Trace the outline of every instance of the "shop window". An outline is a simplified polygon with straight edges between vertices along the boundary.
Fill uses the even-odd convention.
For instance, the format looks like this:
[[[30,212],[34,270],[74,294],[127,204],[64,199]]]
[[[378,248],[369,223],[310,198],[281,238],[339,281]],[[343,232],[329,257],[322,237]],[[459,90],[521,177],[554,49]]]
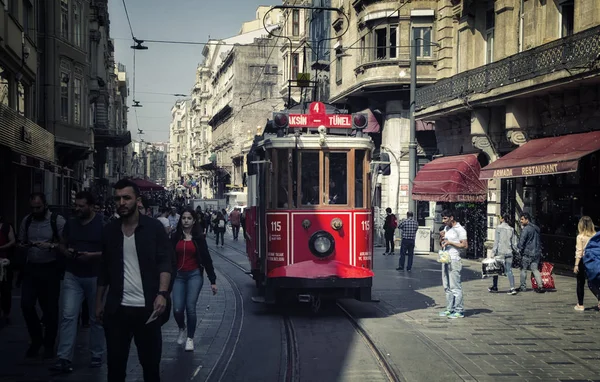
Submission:
[[[318,174],[320,173],[319,162],[319,152],[303,152],[301,155],[301,205],[316,205],[320,204],[320,195],[319,178]]]
[[[355,207],[360,208],[366,207],[364,203],[364,170],[365,150],[357,150],[355,153]]]
[[[292,36],[296,37],[300,35],[300,13],[298,9],[294,9],[293,11],[292,9]]]
[[[69,91],[68,82],[69,84],[68,77],[69,79],[68,73],[61,72],[60,83],[61,88],[60,92],[61,102],[61,107],[60,111],[61,119],[64,123],[69,121]]]
[[[573,35],[574,31],[574,0],[566,0],[561,2],[559,6],[560,18],[560,25],[561,31],[560,37],[565,37]]]
[[[428,58],[432,56],[431,52],[432,52],[431,36],[432,28],[430,27],[413,27],[413,32],[414,42],[417,46],[417,57],[424,58]]]
[[[67,0],[61,0],[61,37],[66,40],[69,40],[69,1]]]
[[[328,189],[328,195],[326,204],[342,205],[347,204],[347,153],[327,153],[328,161],[329,180]]]

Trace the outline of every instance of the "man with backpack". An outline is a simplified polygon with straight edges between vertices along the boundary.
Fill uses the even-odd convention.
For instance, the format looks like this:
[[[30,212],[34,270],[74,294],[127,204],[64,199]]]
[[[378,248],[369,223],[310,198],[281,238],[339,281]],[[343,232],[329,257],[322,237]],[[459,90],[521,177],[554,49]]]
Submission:
[[[394,234],[397,227],[397,220],[395,216],[392,212],[392,209],[388,207],[386,210],[386,216],[383,228],[384,230],[384,235],[386,243],[386,251],[384,255],[394,255]]]
[[[20,226],[19,239],[20,256],[25,257],[24,274],[21,295],[21,308],[31,340],[31,344],[26,353],[26,357],[36,357],[41,347],[44,346],[44,358],[53,358],[58,325],[58,308],[60,289],[60,284],[63,272],[62,262],[58,252],[58,248],[66,220],[61,216],[49,211],[45,195],[41,193],[32,193],[29,199],[32,212],[24,218]],[[43,314],[44,326],[44,332],[35,306],[38,301]]]

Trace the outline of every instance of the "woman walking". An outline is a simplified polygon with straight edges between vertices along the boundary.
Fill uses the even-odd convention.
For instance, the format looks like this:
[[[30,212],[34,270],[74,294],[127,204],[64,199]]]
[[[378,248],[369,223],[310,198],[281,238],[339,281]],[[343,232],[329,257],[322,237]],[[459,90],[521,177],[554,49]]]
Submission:
[[[216,241],[216,245],[218,248],[219,244],[219,237],[221,240],[221,247],[224,247],[224,234],[226,230],[226,225],[227,223],[225,217],[222,212],[218,212],[214,221],[215,223]]]
[[[510,289],[508,294],[515,295],[517,294],[514,283],[514,276],[512,271],[513,253],[517,253],[517,244],[518,244],[514,228],[509,225],[509,214],[505,214],[500,217],[500,223],[497,227],[495,233],[495,239],[493,249],[493,253],[496,259],[504,262],[505,270],[509,283]],[[498,292],[498,277],[496,274],[493,278],[493,285],[487,290],[493,294]]]
[[[582,216],[578,224],[578,235],[576,241],[575,265],[573,270],[577,278],[577,288],[576,286],[578,304],[573,308],[578,311],[584,311],[585,309],[583,304],[584,294],[584,290],[586,279],[585,267],[578,267],[583,257],[585,249],[590,239],[596,234],[594,225],[591,218],[588,216]],[[600,295],[590,287],[598,300],[598,308],[600,308]]]
[[[185,351],[194,351],[194,337],[197,323],[196,306],[203,283],[203,273],[205,269],[210,282],[213,295],[217,293],[216,276],[206,241],[198,221],[198,217],[193,209],[188,208],[182,213],[175,232],[171,239],[177,256],[177,271],[172,292],[174,317],[179,328],[178,344],[185,344]],[[187,317],[187,330],[186,328],[185,317]]]

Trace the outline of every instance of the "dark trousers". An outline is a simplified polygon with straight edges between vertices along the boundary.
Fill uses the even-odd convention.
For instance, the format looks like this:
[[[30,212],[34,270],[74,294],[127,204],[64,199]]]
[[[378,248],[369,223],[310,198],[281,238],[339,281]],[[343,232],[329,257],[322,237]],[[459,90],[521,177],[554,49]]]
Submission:
[[[88,304],[87,299],[84,299],[82,305],[80,318],[82,327],[83,326],[89,326],[90,317],[89,312],[89,308]]]
[[[232,229],[233,235],[234,240],[237,240],[239,235],[240,227],[239,225],[232,225]]]
[[[580,266],[577,275],[576,273],[577,284],[576,288],[578,303],[579,305],[583,305],[584,296],[584,292],[585,286],[587,279],[585,268],[584,266]],[[598,287],[594,285],[588,283],[590,291],[594,294],[596,298],[600,301],[600,291]]]
[[[216,234],[216,244],[218,247],[219,243],[219,237],[221,240],[221,245],[224,245],[224,237],[225,229],[219,228],[218,228],[215,230]]]
[[[104,320],[104,327],[107,351],[108,382],[125,382],[130,348],[132,337],[136,345],[139,361],[143,369],[144,382],[160,382],[160,365],[162,350],[162,341],[160,319],[155,320],[149,324],[145,324],[152,313],[148,308],[128,307],[121,306],[113,313],[106,316]]]
[[[6,271],[6,279],[0,282],[0,309],[2,313],[6,316],[10,314],[12,298],[13,270],[9,268]]]
[[[23,314],[31,340],[32,346],[39,346],[44,345],[45,351],[53,351],[56,339],[58,326],[58,307],[60,291],[60,283],[61,273],[55,261],[50,263],[42,264],[27,263],[24,272],[21,294],[21,306]],[[36,310],[36,304],[38,301],[42,311],[45,331],[43,334],[42,329],[41,322]]]
[[[408,256],[407,270],[410,270],[412,267],[414,254],[415,240],[406,239],[402,239],[400,253],[399,264],[399,268],[403,269],[405,262],[405,256]]]
[[[385,230],[384,237],[385,237],[386,245],[386,253],[393,253],[395,248],[394,239],[394,230]]]

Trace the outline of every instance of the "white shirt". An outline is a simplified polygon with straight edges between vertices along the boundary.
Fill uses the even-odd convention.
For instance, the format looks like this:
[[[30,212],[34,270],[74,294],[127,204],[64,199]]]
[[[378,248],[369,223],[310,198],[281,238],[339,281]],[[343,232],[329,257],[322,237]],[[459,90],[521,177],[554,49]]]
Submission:
[[[135,233],[130,238],[124,235],[123,250],[124,272],[124,276],[123,297],[120,305],[134,307],[145,307],[145,300],[142,281],[141,274],[135,241]]]
[[[178,214],[173,215],[169,214],[168,217],[169,222],[172,229],[175,230],[180,219],[180,215]]]
[[[170,223],[168,218],[161,216],[157,218],[163,225],[166,228],[170,226]]]
[[[467,240],[467,234],[465,229],[458,222],[452,227],[446,227],[445,232],[445,239],[450,242],[458,243],[462,240]],[[446,250],[450,254],[451,260],[460,260],[461,256],[462,249],[459,249],[451,245],[448,245]]]

